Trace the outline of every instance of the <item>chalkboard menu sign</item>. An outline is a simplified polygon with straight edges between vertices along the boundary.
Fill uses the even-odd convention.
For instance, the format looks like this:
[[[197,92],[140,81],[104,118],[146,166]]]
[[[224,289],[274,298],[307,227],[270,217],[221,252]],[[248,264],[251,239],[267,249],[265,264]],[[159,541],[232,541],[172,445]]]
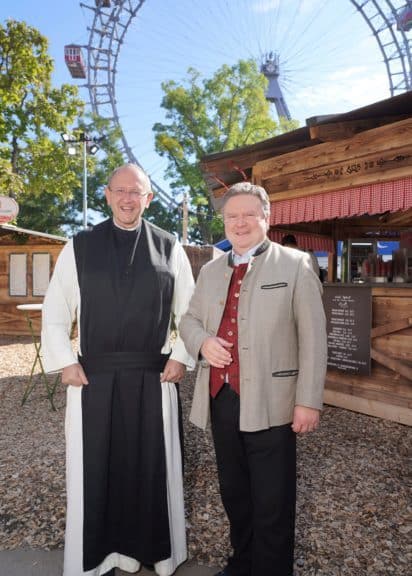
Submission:
[[[372,296],[370,287],[346,286],[330,286],[324,286],[324,303],[327,322],[328,346],[328,367],[359,375],[370,375],[371,366],[370,351],[370,342],[372,311]]]

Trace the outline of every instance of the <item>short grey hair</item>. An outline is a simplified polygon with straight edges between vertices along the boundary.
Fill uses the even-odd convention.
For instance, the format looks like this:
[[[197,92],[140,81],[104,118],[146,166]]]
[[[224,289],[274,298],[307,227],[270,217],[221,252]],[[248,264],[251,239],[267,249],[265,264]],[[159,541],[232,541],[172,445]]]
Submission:
[[[152,193],[151,181],[149,177],[146,173],[141,166],[131,163],[127,163],[121,166],[120,166],[113,171],[110,176],[108,182],[108,188],[110,189],[113,178],[117,175],[122,171],[126,169],[131,169],[138,173],[144,188],[147,193]]]
[[[270,214],[270,201],[267,193],[265,189],[258,185],[252,184],[248,182],[242,182],[234,184],[230,187],[221,199],[220,209],[223,215],[224,209],[226,204],[229,199],[235,196],[242,195],[249,195],[257,197],[260,200],[265,217],[268,217]]]

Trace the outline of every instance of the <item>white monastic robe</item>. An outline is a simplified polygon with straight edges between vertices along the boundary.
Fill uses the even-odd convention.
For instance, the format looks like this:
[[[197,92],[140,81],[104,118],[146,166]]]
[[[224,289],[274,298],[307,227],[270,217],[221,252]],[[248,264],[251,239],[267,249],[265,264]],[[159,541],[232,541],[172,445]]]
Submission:
[[[47,371],[56,371],[81,360],[90,384],[81,388],[69,386],[67,390],[66,428],[67,512],[64,565],[64,576],[101,576],[114,567],[130,572],[138,571],[141,563],[154,563],[158,576],[169,576],[186,557],[181,445],[178,392],[175,383],[160,383],[159,375],[168,357],[190,366],[194,366],[179,337],[170,347],[171,323],[177,325],[189,302],[193,289],[191,268],[185,253],[174,237],[143,220],[140,230],[130,232],[118,229],[108,220],[68,242],[58,259],[43,306],[42,347],[44,364]],[[71,326],[76,318],[81,342],[79,360],[73,352],[70,341]]]

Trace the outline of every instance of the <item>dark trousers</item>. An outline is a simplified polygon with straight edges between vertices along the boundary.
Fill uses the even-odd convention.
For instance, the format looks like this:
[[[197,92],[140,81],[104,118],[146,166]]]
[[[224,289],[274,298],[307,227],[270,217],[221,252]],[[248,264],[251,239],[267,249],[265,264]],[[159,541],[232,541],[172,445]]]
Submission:
[[[240,432],[239,427],[239,397],[226,383],[215,399],[211,399],[211,422],[216,454],[220,489],[223,504],[230,522],[230,537],[234,553],[227,563],[230,576],[293,576],[294,536],[296,492],[296,438],[289,424],[255,432]]]

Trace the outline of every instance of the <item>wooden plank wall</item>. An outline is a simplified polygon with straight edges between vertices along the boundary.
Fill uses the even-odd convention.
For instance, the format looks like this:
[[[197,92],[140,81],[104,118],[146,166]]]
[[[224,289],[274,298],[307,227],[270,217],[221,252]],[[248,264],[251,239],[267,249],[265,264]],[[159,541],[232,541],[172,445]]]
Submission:
[[[193,275],[196,280],[200,271],[201,267],[209,261],[214,259],[218,257],[224,253],[222,251],[213,246],[208,245],[204,246],[196,246],[184,245],[183,247],[187,255],[191,265]]]
[[[372,311],[373,323],[371,348],[373,357],[380,360],[372,360],[371,376],[352,376],[336,370],[328,370],[326,384],[325,403],[396,421],[408,425],[412,425],[412,288],[392,288],[386,287],[372,289]]]
[[[51,271],[52,271],[58,256],[64,244],[47,244],[43,241],[38,244],[31,242],[26,244],[0,245],[0,335],[29,335],[30,333],[25,315],[22,311],[17,310],[16,306],[22,304],[41,303],[44,297],[32,296],[32,255],[35,253],[49,253],[51,256]],[[27,254],[27,288],[28,292],[27,297],[9,295],[9,257],[11,253]],[[40,333],[40,326],[41,314],[38,312],[32,312],[33,326],[36,332]]]

